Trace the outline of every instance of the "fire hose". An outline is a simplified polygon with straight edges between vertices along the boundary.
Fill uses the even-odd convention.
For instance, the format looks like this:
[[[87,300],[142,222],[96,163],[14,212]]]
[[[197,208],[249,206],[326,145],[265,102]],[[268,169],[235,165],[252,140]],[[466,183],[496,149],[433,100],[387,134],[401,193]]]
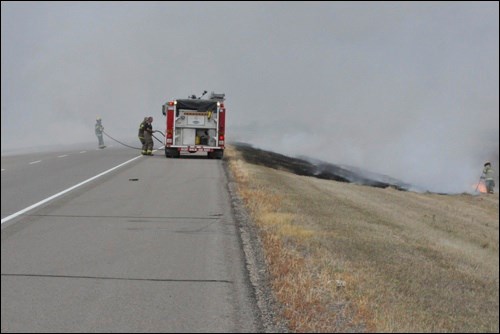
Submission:
[[[142,150],[142,147],[140,148],[135,147],[127,145],[128,144],[123,143],[112,137],[103,130],[103,132],[106,136],[115,141],[119,143],[124,146],[134,149]],[[162,141],[152,134],[152,138],[153,137],[159,142],[162,144],[163,144],[163,141]],[[158,132],[162,134],[165,138],[165,136],[161,131],[157,130],[156,130],[152,133]]]

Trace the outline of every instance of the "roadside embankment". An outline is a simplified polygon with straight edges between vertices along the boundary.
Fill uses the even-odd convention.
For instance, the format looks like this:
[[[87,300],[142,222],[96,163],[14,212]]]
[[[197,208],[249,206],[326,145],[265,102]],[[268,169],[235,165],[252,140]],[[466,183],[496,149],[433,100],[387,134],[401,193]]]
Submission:
[[[261,241],[273,296],[278,301],[279,313],[291,332],[499,332],[499,194],[489,195],[442,195],[398,190],[392,187],[380,188],[297,175],[288,171],[271,168],[246,161],[236,147],[231,146],[226,150],[225,159],[235,182],[235,187],[248,213],[248,223],[254,225]]]

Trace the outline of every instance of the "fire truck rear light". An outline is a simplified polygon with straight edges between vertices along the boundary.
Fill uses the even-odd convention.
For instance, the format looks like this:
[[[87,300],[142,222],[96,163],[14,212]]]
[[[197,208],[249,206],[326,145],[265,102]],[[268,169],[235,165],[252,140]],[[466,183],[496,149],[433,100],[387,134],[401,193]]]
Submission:
[[[224,139],[224,135],[220,135],[219,138],[220,141],[223,141]]]
[[[167,138],[166,140],[166,144],[172,144],[173,141],[172,138]]]

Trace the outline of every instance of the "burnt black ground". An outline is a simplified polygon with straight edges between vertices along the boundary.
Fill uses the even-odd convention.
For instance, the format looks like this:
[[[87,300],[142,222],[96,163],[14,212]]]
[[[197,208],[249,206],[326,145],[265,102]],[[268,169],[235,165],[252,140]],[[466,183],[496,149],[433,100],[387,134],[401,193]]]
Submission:
[[[250,163],[276,169],[289,171],[298,175],[309,176],[328,180],[332,180],[369,186],[380,188],[392,187],[399,190],[406,191],[410,189],[411,185],[405,183],[387,176],[364,171],[358,168],[348,168],[314,159],[310,158],[295,158],[277,153],[256,148],[248,144],[239,142],[231,143],[242,155],[245,160]]]

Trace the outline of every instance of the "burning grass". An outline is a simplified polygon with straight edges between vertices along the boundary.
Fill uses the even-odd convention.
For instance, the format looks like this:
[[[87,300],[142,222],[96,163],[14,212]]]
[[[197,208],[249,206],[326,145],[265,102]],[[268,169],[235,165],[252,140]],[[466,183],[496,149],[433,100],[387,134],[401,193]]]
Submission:
[[[283,305],[282,314],[292,332],[498,332],[499,296],[498,195],[448,195],[424,194],[363,186],[302,176],[245,162],[236,149],[229,147],[225,158],[238,184],[239,193],[260,233],[276,299]]]

